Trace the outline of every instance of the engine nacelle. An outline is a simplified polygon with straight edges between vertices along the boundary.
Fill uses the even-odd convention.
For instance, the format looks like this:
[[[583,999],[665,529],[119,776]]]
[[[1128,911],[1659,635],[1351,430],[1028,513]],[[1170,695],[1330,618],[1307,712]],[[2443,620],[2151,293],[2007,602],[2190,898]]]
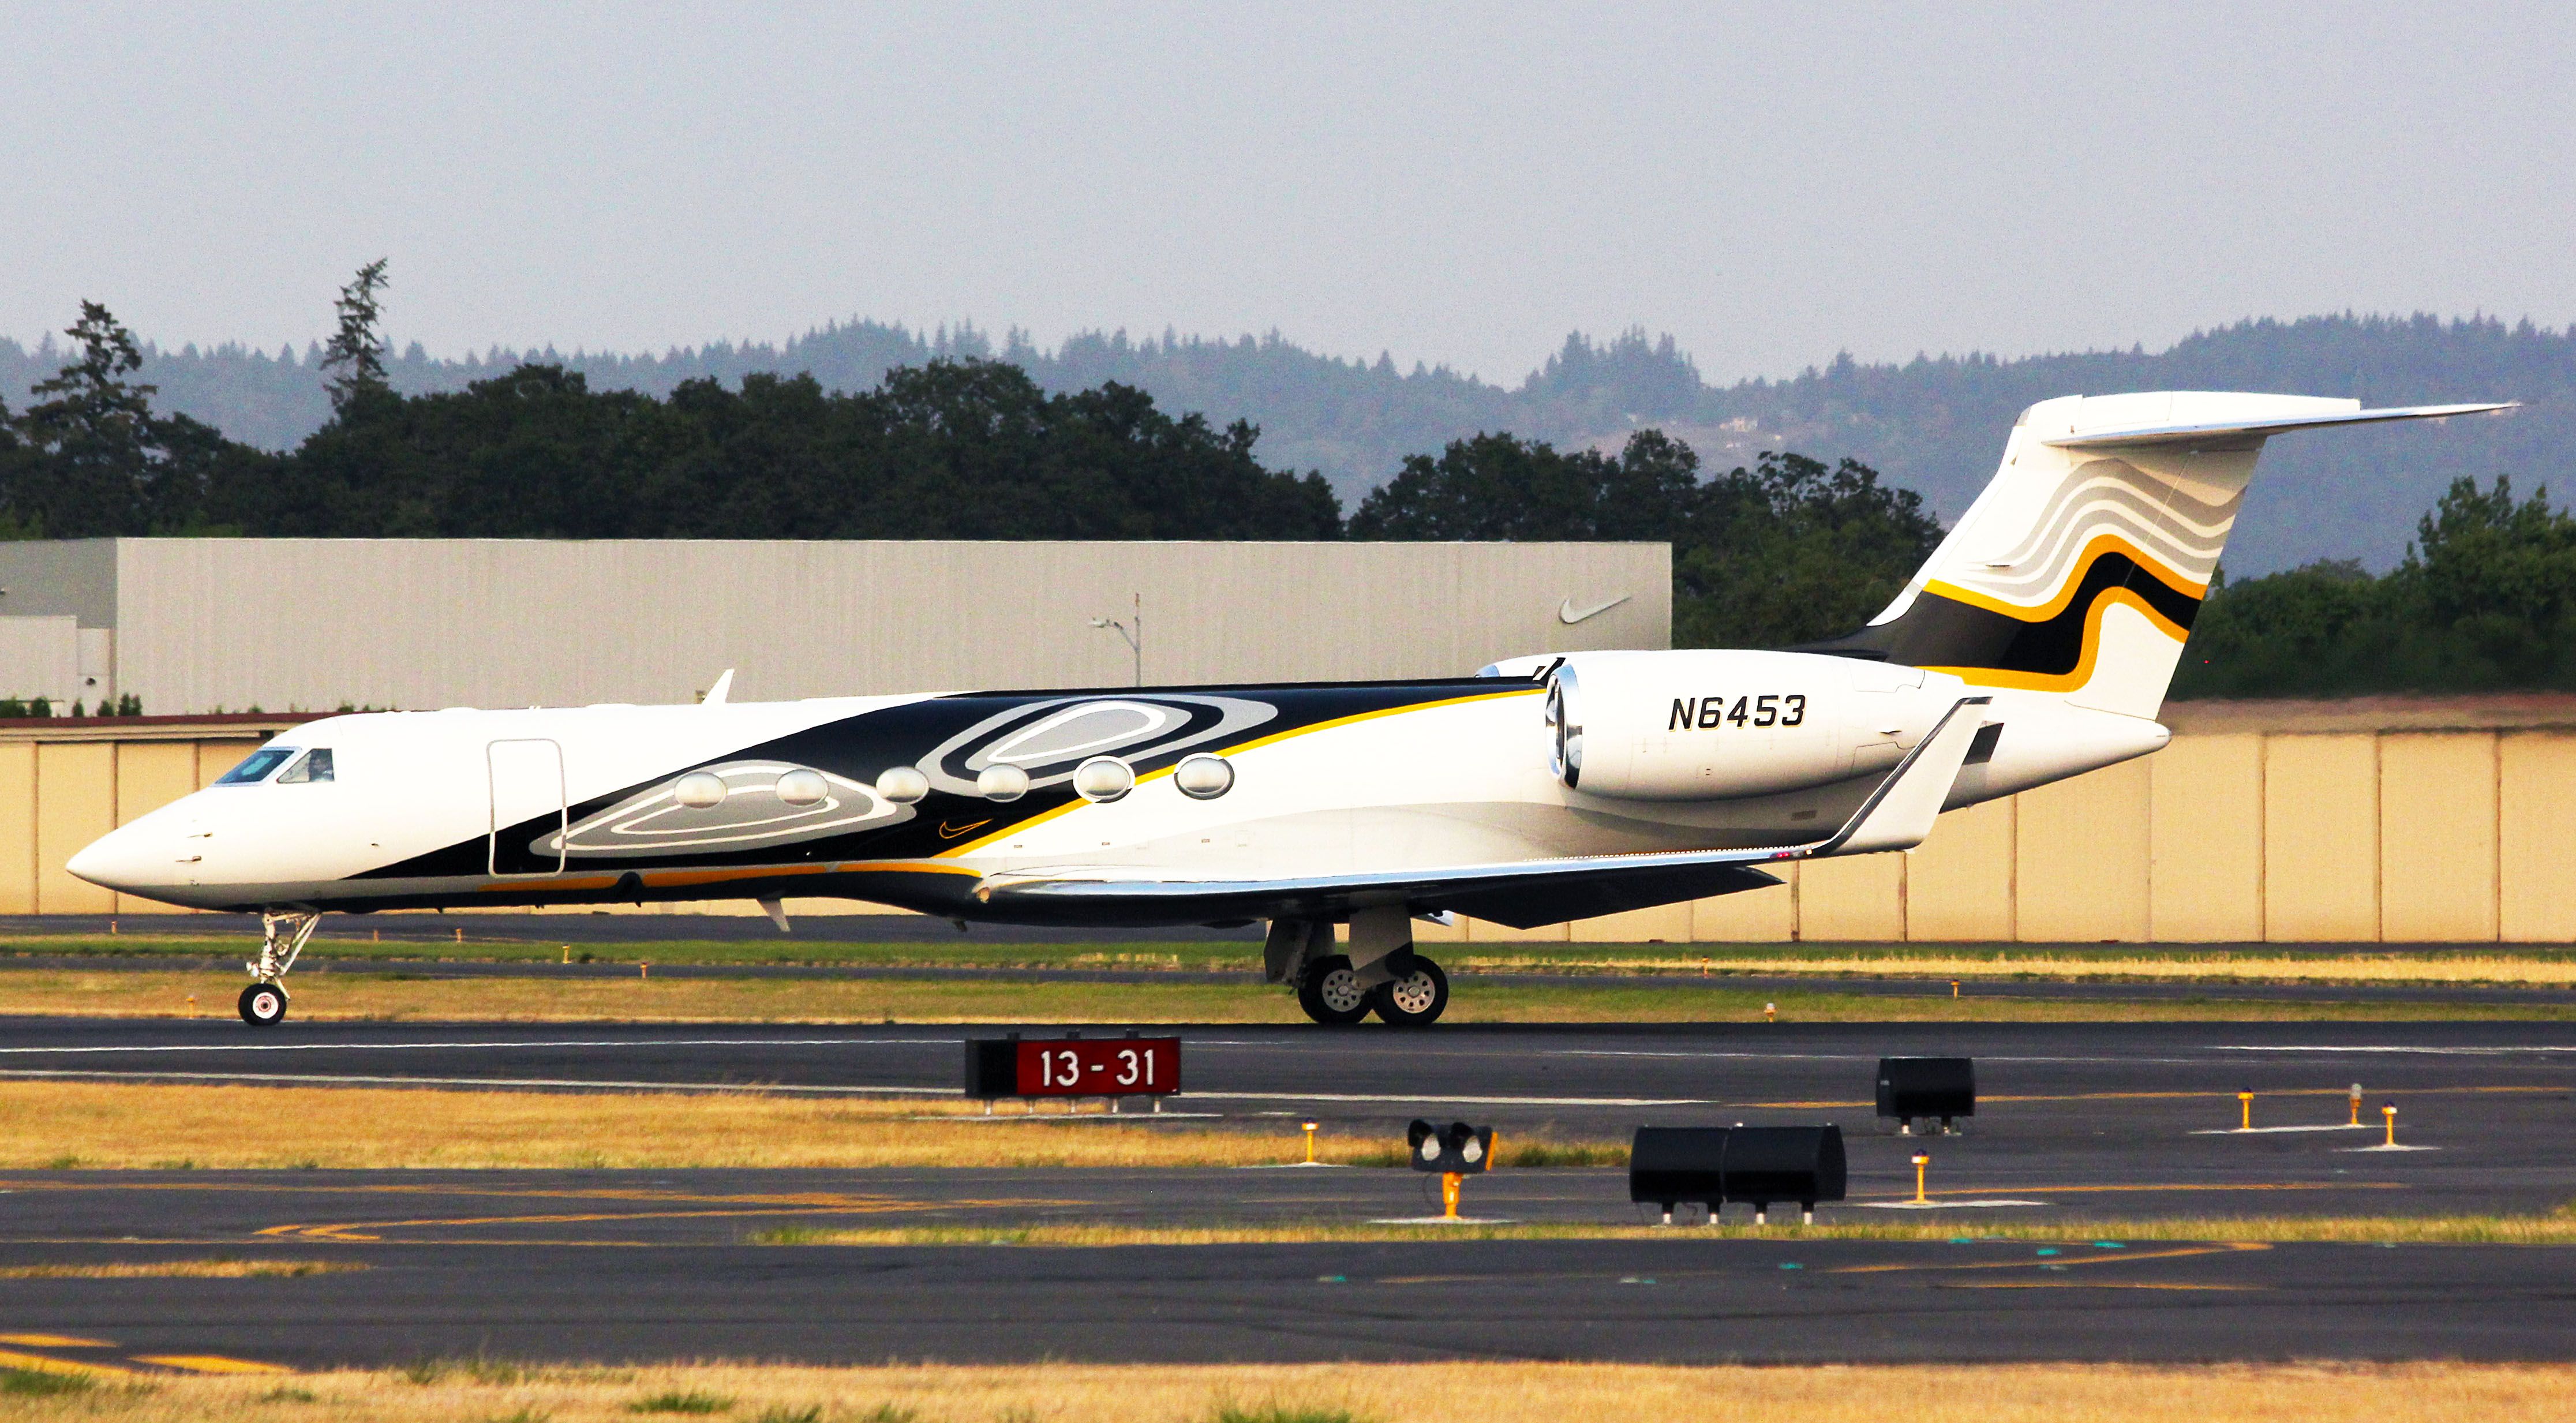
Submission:
[[[1575,654],[1551,673],[1546,706],[1555,773],[1568,788],[1607,798],[1672,801],[1711,800],[1780,793],[1889,769],[1928,731],[1962,692],[1958,678],[1864,660],[1808,654],[1717,650]]]

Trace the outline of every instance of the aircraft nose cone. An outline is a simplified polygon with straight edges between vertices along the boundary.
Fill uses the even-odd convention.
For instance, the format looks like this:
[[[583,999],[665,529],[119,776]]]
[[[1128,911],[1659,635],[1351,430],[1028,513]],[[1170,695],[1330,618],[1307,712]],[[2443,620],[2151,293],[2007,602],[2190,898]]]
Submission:
[[[138,891],[167,881],[172,859],[166,848],[157,853],[151,842],[160,836],[136,833],[139,827],[128,827],[110,832],[73,855],[65,866],[72,875],[110,890]]]

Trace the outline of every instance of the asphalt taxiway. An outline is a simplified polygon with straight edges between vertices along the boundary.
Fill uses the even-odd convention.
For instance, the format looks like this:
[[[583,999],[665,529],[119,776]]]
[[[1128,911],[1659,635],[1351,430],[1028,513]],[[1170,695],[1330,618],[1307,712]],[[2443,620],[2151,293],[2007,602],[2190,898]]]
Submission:
[[[1295,1160],[1301,1118],[1336,1136],[1396,1139],[1411,1116],[1458,1117],[1520,1134],[1616,1139],[1647,1123],[1840,1122],[1852,1155],[1851,1197],[1819,1218],[1940,1220],[1957,1243],[1711,1240],[1684,1223],[1649,1240],[1059,1248],[781,1245],[802,1229],[1342,1223],[1423,1213],[1426,1177],[1390,1169],[0,1173],[0,1266],[230,1257],[333,1260],[365,1269],[282,1279],[10,1279],[0,1329],[305,1367],[478,1351],[527,1358],[1290,1360],[1353,1358],[1881,1359],[2558,1358],[2576,1356],[2576,1249],[2554,1247],[2180,1244],[2096,1238],[2108,1222],[2170,1216],[2536,1213],[2576,1199],[2576,1026],[2550,1023],[2153,1024],[1446,1027],[1433,1031],[1183,1028],[1185,1092],[1152,1130],[1257,1132]],[[298,1024],[260,1035],[226,1022],[0,1019],[0,1074],[104,1079],[796,1092],[931,1098],[955,1093],[966,1030],[920,1027]],[[1896,1136],[1870,1110],[1877,1056],[1969,1054],[1979,1063],[1981,1110],[1959,1136]],[[1641,1223],[1618,1169],[1499,1171],[1468,1184],[1470,1213],[1533,1222]],[[2062,1226],[2058,1244],[1978,1241],[1981,1223],[2005,1219]],[[997,1133],[1096,1130],[1101,1119],[1011,1114],[982,1127]],[[1909,1207],[1914,1152],[1932,1154],[1932,1210]],[[2400,1152],[2381,1151],[2387,1101],[2400,1107]],[[2242,1132],[2241,1090],[2254,1090],[2255,1132]],[[2357,1081],[2369,1121],[2348,1125]]]
[[[722,1357],[857,1363],[918,1360],[1136,1362],[1533,1359],[1730,1362],[1966,1360],[2565,1359],[2576,1354],[2566,1249],[2491,1246],[2209,1245],[2071,1241],[2065,1245],[1695,1241],[1682,1231],[1669,1240],[1059,1249],[822,1247],[294,1246],[296,1259],[335,1258],[364,1270],[287,1278],[10,1281],[8,1327],[93,1342],[98,1350],[51,1349],[54,1358],[172,1356],[305,1368],[464,1356],[613,1362]],[[89,1250],[122,1261],[144,1250]]]

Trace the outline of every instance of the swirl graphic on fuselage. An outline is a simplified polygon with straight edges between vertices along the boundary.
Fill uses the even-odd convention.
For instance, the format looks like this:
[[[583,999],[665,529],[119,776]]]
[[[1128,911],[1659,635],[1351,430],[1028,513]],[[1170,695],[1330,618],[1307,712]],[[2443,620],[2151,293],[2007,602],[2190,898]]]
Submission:
[[[1198,694],[1146,693],[1133,695],[1056,698],[1025,704],[991,716],[948,739],[918,763],[939,790],[976,795],[976,776],[990,765],[1010,765],[1027,772],[1033,789],[1065,781],[1085,759],[1108,755],[1131,763],[1230,740],[1279,716],[1278,707],[1242,698]]]
[[[548,859],[556,855],[558,838],[567,859],[785,846],[865,828],[881,828],[912,819],[915,810],[882,799],[870,787],[830,773],[781,761],[745,760],[695,768],[723,780],[726,795],[713,806],[690,806],[678,799],[676,776],[577,822],[560,835],[542,835],[530,844],[532,853]],[[791,805],[777,795],[781,776],[800,769],[822,777],[825,796],[813,805]]]

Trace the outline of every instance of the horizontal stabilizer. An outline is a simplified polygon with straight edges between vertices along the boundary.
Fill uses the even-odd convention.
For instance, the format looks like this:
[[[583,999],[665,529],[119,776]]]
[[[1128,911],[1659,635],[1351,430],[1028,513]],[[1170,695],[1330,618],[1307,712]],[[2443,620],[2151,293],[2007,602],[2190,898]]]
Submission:
[[[2218,441],[2259,440],[2277,434],[2312,428],[2447,417],[2512,409],[2517,403],[2483,403],[2362,409],[2356,400],[2351,409],[2265,418],[2243,423],[2217,422],[2147,424],[2076,431],[2040,441],[2051,446],[2069,449],[2171,445],[2203,445]]]

